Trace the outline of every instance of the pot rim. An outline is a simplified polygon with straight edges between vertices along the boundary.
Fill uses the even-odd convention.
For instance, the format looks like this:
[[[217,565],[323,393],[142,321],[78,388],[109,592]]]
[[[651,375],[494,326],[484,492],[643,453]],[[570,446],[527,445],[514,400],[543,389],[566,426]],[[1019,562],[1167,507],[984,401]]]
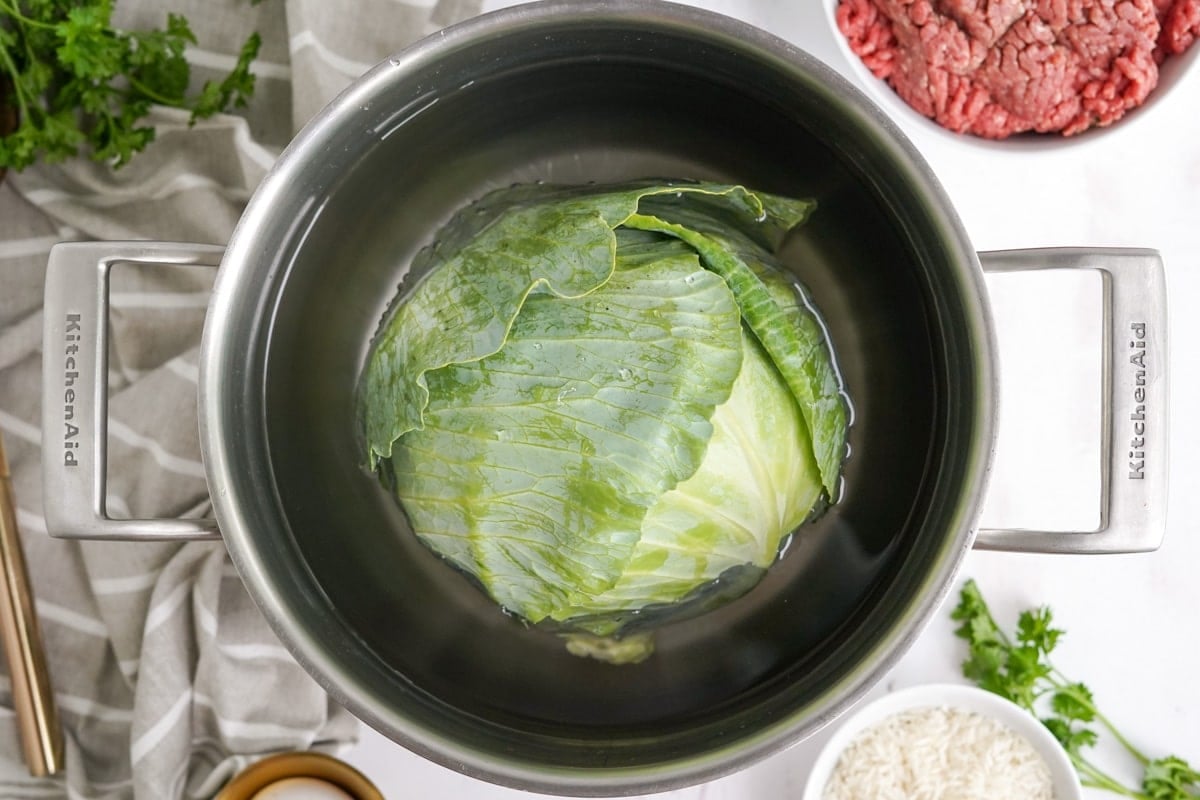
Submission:
[[[232,236],[217,277],[204,329],[199,365],[201,446],[216,514],[230,555],[255,602],[283,643],[327,692],[361,719],[419,755],[464,774],[522,790],[581,796],[604,796],[659,792],[707,781],[741,769],[816,732],[856,702],[911,646],[948,593],[962,560],[972,544],[994,449],[997,394],[993,324],[979,259],[941,185],[913,145],[887,116],[834,70],[788,42],[748,24],[714,12],[658,0],[545,0],[481,15],[424,38],[368,71],[319,112],[290,143],[252,196]],[[355,681],[313,634],[302,613],[288,603],[265,569],[269,555],[260,547],[244,512],[262,488],[238,484],[227,438],[237,433],[237,421],[220,400],[245,364],[237,356],[243,345],[235,337],[234,298],[262,260],[256,232],[269,225],[276,202],[300,183],[295,177],[321,156],[334,131],[349,124],[356,111],[396,78],[431,68],[442,55],[482,42],[565,21],[580,26],[606,22],[688,34],[755,57],[791,80],[820,80],[855,124],[879,131],[882,146],[928,206],[945,246],[959,266],[957,280],[972,340],[966,343],[977,359],[977,404],[966,413],[979,436],[971,443],[946,538],[895,625],[814,704],[774,720],[757,732],[718,749],[648,766],[608,768],[561,768],[462,745],[388,707],[364,685]]]

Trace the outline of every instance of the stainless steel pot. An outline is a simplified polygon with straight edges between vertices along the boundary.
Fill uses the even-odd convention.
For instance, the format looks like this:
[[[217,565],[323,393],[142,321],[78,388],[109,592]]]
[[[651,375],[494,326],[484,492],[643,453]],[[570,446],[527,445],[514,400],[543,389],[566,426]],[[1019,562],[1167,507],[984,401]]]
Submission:
[[[977,255],[942,190],[920,156],[887,119],[833,71],[783,41],[738,22],[695,9],[642,2],[556,2],[512,8],[444,31],[391,58],[354,83],[295,139],[252,199],[226,249],[144,243],[63,245],[53,251],[47,283],[45,398],[46,523],[55,535],[111,538],[215,535],[212,522],[110,520],[103,507],[106,282],[109,268],[119,262],[221,263],[204,331],[199,392],[203,454],[220,531],[251,594],[295,656],[341,703],[394,740],[444,765],[497,783],[560,794],[607,795],[659,791],[727,774],[808,735],[850,705],[897,660],[948,592],[961,559],[971,546],[1081,552],[1152,550],[1161,540],[1166,478],[1166,335],[1162,265],[1153,251],[1031,251]],[[518,181],[599,182],[654,176],[717,179],[819,200],[819,211],[788,245],[785,258],[825,311],[857,411],[843,500],[816,524],[805,529],[759,587],[723,609],[663,628],[654,658],[620,668],[569,656],[555,638],[512,620],[414,540],[398,507],[366,469],[352,398],[370,338],[411,257],[453,211],[492,188]],[[1090,268],[1104,274],[1107,315],[1102,529],[1070,534],[974,530],[994,446],[996,356],[981,263],[985,269]],[[72,408],[82,448],[63,450],[63,375],[77,372]]]

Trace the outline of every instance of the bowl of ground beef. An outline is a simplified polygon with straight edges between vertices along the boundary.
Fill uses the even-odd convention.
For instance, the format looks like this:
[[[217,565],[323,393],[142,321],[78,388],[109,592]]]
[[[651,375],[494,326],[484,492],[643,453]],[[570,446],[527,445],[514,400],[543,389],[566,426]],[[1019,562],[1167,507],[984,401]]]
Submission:
[[[1200,52],[1200,0],[823,0],[837,41],[859,83],[865,85],[879,105],[906,128],[984,144],[1041,148],[1051,143],[1089,140],[1117,123],[1142,118],[1180,83]]]

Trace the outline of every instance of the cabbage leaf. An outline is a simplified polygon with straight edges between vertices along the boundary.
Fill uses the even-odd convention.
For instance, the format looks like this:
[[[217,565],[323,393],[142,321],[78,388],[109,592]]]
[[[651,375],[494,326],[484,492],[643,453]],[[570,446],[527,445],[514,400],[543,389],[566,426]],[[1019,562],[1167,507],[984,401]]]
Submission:
[[[446,366],[426,373],[430,397],[423,429],[409,432],[394,450],[391,463],[397,491],[421,540],[479,579],[498,603],[535,623],[610,587],[620,575],[638,541],[646,511],[667,491],[696,472],[712,433],[711,412],[726,400],[742,363],[740,314],[724,281],[701,267],[694,254],[676,254],[671,247],[667,258],[625,269],[618,248],[617,271],[606,284],[581,298],[529,297],[500,351],[481,360]]]
[[[633,616],[690,598],[734,568],[770,566],[786,536],[810,515],[823,495],[835,499],[848,425],[847,404],[825,328],[805,295],[787,279],[772,255],[787,234],[810,214],[815,204],[725,185],[662,183],[601,188],[524,187],[499,193],[457,216],[439,236],[441,247],[427,250],[372,346],[360,396],[369,465],[382,471],[422,542],[475,579],[496,602],[522,618],[601,636],[618,635]]]

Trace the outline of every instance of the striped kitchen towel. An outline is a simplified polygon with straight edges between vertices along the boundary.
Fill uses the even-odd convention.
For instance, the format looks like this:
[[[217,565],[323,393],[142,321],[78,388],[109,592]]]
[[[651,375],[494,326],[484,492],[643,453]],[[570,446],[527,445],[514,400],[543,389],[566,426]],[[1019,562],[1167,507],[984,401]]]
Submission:
[[[265,0],[120,0],[116,21],[127,28],[162,24],[168,11],[181,12],[191,20],[200,45],[187,53],[198,81],[231,67],[239,44],[252,29],[263,34],[254,99],[242,112],[189,126],[185,115],[161,108],[154,113],[157,141],[119,172],[82,160],[10,174],[0,188],[0,419],[12,467],[18,512],[59,709],[67,735],[65,773],[50,779],[31,779],[21,759],[7,677],[0,675],[0,798],[135,798],[142,800],[210,797],[240,768],[264,753],[294,749],[336,750],[355,739],[359,723],[327,697],[278,642],[252,603],[220,543],[144,544],[55,540],[46,536],[40,481],[40,388],[43,279],[48,250],[58,240],[131,238],[225,243],[249,195],[293,133],[352,78],[419,36],[479,11],[479,0]],[[141,517],[205,515],[209,509],[196,432],[197,350],[212,274],[205,269],[117,268],[112,279],[108,509],[111,514]]]

